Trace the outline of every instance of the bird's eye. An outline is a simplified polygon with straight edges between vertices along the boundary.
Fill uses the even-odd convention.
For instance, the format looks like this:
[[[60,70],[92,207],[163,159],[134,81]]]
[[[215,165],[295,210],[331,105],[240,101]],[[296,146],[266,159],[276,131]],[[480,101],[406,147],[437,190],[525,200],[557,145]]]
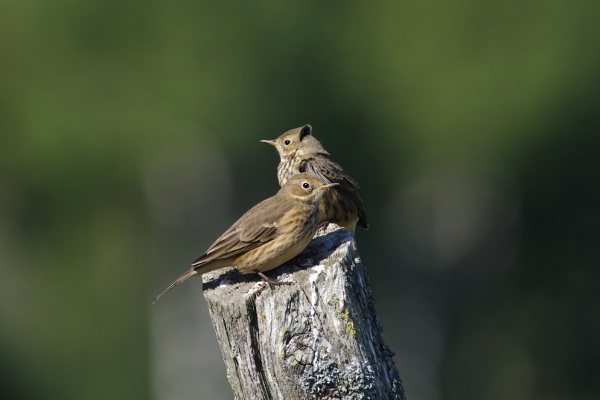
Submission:
[[[304,182],[303,181],[302,186],[304,189],[308,189],[310,188],[310,184],[308,182]]]
[[[291,144],[291,140],[288,139],[284,141],[284,145],[287,146],[289,146]]]

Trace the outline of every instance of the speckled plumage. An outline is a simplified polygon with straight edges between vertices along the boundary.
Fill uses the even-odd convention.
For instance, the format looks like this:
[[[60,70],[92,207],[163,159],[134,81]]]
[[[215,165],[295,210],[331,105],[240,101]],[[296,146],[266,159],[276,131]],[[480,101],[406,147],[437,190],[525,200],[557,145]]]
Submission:
[[[318,201],[327,188],[335,186],[321,178],[310,174],[300,174],[286,181],[276,195],[261,202],[248,211],[211,245],[204,254],[192,263],[192,267],[177,279],[155,298],[154,303],[170,290],[191,277],[225,267],[235,267],[243,273],[261,273],[275,268],[298,255],[309,244],[317,230],[320,221]]]
[[[320,200],[320,222],[332,222],[344,227],[354,233],[356,224],[368,230],[368,223],[363,203],[358,191],[358,183],[337,163],[312,134],[312,128],[309,124],[295,129],[289,130],[274,140],[263,140],[263,142],[275,146],[280,156],[280,162],[278,166],[277,175],[281,187],[293,176],[302,173],[310,173],[325,179],[329,182],[338,183],[338,186],[327,191]]]

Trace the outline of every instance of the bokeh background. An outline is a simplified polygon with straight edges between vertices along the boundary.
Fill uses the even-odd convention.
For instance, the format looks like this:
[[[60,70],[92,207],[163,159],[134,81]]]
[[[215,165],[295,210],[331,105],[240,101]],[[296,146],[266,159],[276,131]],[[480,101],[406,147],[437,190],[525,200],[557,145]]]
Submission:
[[[135,1],[4,0],[0,4],[0,397],[7,399],[231,399],[232,395],[201,291],[201,280],[187,282],[152,307],[151,300],[243,212],[277,190],[275,150],[258,142],[306,123],[312,124],[315,136],[360,183],[372,229],[357,231],[358,246],[369,274],[386,341],[397,354],[395,359],[409,399],[599,399],[600,392],[600,2],[532,1],[277,2]]]

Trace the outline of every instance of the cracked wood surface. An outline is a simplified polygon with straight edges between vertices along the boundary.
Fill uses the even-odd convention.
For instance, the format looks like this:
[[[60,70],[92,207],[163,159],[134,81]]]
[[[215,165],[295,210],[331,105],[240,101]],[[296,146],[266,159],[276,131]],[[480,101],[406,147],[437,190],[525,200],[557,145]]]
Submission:
[[[352,235],[346,230],[332,224],[325,230],[321,231],[302,254],[280,267],[267,273],[270,278],[290,284],[276,286],[272,289],[255,274],[243,275],[232,269],[216,271],[204,275],[204,294],[228,372],[228,379],[237,400],[279,399],[405,399],[402,383],[392,357],[394,353],[383,342],[382,331],[375,309],[365,269],[361,262]]]

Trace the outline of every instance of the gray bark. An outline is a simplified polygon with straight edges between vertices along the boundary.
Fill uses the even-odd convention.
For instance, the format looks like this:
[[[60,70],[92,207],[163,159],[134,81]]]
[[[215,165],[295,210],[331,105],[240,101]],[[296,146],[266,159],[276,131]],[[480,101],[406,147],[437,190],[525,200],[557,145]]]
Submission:
[[[394,354],[383,342],[382,331],[376,312],[365,269],[361,262],[352,234],[331,223],[325,231],[320,231],[304,252],[293,260],[266,274],[273,279],[291,284],[269,287],[256,275],[242,275],[234,270],[212,272],[204,276],[204,293],[228,373],[228,379],[237,400],[279,399],[405,399],[401,380],[392,358]]]

